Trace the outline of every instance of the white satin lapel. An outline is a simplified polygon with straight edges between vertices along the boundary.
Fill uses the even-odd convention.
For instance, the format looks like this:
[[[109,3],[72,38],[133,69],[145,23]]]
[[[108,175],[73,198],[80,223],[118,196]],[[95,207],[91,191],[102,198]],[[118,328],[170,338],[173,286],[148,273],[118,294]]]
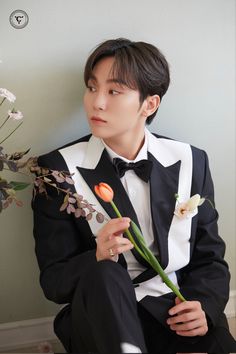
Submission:
[[[181,162],[180,166],[178,190],[176,192],[179,196],[179,200],[182,202],[186,201],[191,197],[192,175],[193,171],[192,152],[190,145],[180,142],[163,138],[157,138],[147,130],[146,133],[148,137],[148,151],[165,167],[172,165],[180,160]],[[168,238],[168,246],[169,262],[167,267],[165,270],[168,272],[179,269],[188,264],[190,257],[190,245],[189,241],[191,234],[192,217],[198,212],[196,211],[191,218],[179,219],[173,214],[173,217],[169,231]]]
[[[107,219],[111,219],[110,218],[95,196],[86,182],[78,171],[77,166],[90,169],[95,169],[99,161],[103,151],[104,147],[100,140],[96,137],[92,136],[88,142],[81,142],[67,147],[60,150],[59,151],[63,157],[67,165],[70,173],[73,173],[74,186],[78,194],[81,194],[89,203],[93,205],[96,210],[104,215]],[[99,229],[103,226],[104,223],[98,223],[96,219],[95,215],[93,215],[92,219],[88,221],[90,227],[93,234],[96,236]]]
[[[100,159],[104,149],[104,145],[102,143],[100,139],[93,136],[92,135],[90,139],[87,143],[87,147],[85,152],[83,161],[80,162],[82,163],[75,165],[77,166],[89,169],[95,169]]]
[[[74,173],[73,178],[75,182],[75,188],[78,193],[83,195],[92,205],[108,219],[111,219],[102,207],[84,179],[83,179],[76,166],[78,166],[90,169],[94,169],[99,161],[104,148],[104,146],[98,138],[92,136],[88,142],[82,142],[59,150],[67,165],[70,173]],[[157,138],[147,131],[148,140],[148,150],[165,168],[181,160],[179,179],[178,193],[180,201],[185,201],[190,198],[192,179],[192,153],[190,145],[162,138]],[[178,270],[188,263],[190,258],[190,246],[189,241],[191,234],[191,227],[192,223],[191,218],[179,220],[174,214],[168,236],[168,242],[169,262],[166,271],[169,272]],[[88,221],[92,232],[95,236],[102,225],[97,222],[94,216],[92,220]]]

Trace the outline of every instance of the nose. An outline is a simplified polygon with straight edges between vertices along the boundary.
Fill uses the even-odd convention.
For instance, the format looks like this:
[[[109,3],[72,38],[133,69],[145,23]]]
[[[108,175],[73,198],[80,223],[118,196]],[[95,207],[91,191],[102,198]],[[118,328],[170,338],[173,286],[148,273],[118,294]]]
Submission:
[[[101,92],[97,92],[94,96],[93,108],[97,110],[104,110],[106,109],[107,101],[106,103],[106,98],[105,94]]]

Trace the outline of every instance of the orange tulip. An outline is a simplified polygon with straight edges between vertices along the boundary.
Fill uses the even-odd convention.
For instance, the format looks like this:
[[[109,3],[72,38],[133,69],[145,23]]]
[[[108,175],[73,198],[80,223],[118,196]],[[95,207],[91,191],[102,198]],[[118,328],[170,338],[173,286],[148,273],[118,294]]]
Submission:
[[[108,184],[102,182],[100,183],[94,187],[95,191],[95,192],[99,197],[100,198],[105,202],[111,202],[113,200],[114,194],[113,190],[112,189]]]
[[[182,295],[179,290],[172,282],[162,268],[159,263],[157,259],[149,249],[146,244],[143,236],[137,225],[131,220],[131,224],[133,231],[137,238],[141,246],[137,245],[132,235],[128,229],[125,230],[125,233],[130,241],[132,242],[136,250],[152,267],[160,276],[166,284],[177,296],[181,301],[185,301],[185,299]],[[118,209],[113,201],[114,193],[111,187],[107,184],[102,182],[94,187],[96,194],[105,202],[111,203],[111,205],[117,216],[117,217],[121,218],[122,216]]]

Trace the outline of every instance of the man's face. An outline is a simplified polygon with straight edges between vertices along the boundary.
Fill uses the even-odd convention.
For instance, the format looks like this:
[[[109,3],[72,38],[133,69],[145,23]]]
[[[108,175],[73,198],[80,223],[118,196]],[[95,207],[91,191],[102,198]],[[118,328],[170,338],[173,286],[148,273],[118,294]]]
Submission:
[[[84,97],[84,105],[90,127],[93,135],[102,138],[106,142],[116,141],[117,142],[127,138],[135,138],[136,135],[140,136],[140,132],[144,129],[146,118],[143,113],[145,102],[144,100],[140,108],[139,93],[137,90],[133,90],[124,85],[122,85],[111,76],[111,71],[114,60],[114,57],[107,57],[98,62],[93,69],[93,77],[88,81],[88,85]]]

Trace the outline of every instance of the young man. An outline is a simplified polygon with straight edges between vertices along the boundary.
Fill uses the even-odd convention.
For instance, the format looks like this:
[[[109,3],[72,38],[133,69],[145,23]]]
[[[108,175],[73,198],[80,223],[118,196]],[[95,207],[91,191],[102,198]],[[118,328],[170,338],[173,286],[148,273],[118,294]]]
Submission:
[[[227,321],[223,312],[229,296],[229,272],[224,257],[225,246],[217,231],[217,212],[207,201],[186,218],[179,218],[175,213],[177,203],[174,195],[178,194],[180,201],[185,202],[196,193],[214,202],[213,186],[205,152],[189,145],[152,134],[144,127],[152,121],[169,86],[169,70],[167,61],[157,48],[148,43],[117,39],[107,41],[98,46],[88,59],[84,75],[86,87],[84,104],[92,134],[39,158],[38,165],[55,170],[66,170],[74,174],[75,190],[107,218],[101,226],[94,217],[88,221],[83,217],[78,218],[59,210],[65,196],[49,189],[50,199],[38,193],[33,202],[36,252],[41,272],[40,281],[46,297],[59,304],[67,304],[55,318],[55,331],[68,351],[78,352],[121,353],[167,353],[201,351],[219,353],[236,350],[236,345],[228,330]],[[169,277],[180,289],[187,301],[180,302],[160,278],[137,253],[128,239],[122,234],[130,225],[130,218],[140,226],[147,244],[159,260]],[[114,200],[124,217],[120,219],[116,217],[109,204],[97,199],[93,187],[101,182],[108,183],[115,192]]]

